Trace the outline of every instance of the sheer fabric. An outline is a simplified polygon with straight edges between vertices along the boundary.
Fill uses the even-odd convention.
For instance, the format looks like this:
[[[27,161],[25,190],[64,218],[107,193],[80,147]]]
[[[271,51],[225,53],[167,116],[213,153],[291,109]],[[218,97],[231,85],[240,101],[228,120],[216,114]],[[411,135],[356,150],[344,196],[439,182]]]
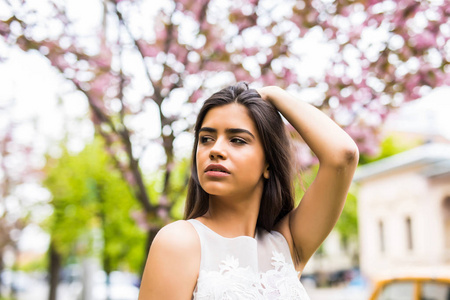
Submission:
[[[188,220],[194,227],[199,235],[201,246],[201,261],[199,275],[192,299],[197,300],[251,300],[255,299],[262,300],[310,300],[298,277],[298,273],[294,267],[287,242],[282,234],[276,231],[268,232],[262,229],[257,229],[255,238],[244,236],[233,238],[226,238],[216,233],[198,220],[193,219]]]

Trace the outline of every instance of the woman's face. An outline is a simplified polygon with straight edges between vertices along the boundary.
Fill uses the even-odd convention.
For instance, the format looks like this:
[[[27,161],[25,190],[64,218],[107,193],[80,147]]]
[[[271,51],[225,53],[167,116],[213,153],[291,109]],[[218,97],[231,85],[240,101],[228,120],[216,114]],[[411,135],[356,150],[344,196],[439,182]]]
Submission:
[[[197,150],[197,172],[201,186],[208,194],[218,196],[249,196],[256,191],[262,193],[264,176],[268,177],[267,166],[263,149],[256,127],[248,112],[247,108],[242,105],[233,103],[223,106],[213,108],[207,112],[199,132],[199,140]]]

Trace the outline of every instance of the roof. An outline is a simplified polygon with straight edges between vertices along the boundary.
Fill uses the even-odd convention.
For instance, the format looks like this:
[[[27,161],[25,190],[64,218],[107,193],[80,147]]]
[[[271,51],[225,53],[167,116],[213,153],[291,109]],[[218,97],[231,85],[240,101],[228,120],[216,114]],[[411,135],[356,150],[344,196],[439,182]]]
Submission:
[[[425,177],[433,177],[450,173],[450,144],[445,144],[435,143],[433,144],[426,144],[404,152],[358,167],[353,180],[357,182],[363,181],[379,175],[413,166],[424,166],[422,173]]]

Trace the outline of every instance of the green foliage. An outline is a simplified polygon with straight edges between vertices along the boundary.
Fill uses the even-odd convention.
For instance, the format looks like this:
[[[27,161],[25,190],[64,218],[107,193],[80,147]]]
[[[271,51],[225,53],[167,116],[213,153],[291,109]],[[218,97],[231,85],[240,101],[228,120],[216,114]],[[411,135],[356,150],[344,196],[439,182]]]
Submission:
[[[190,174],[190,159],[185,159],[177,163],[171,175],[171,190],[169,194],[169,197],[173,204],[171,212],[172,217],[176,219],[182,219],[184,214],[184,205],[186,200],[187,194],[187,187]]]
[[[184,205],[186,200],[188,180],[190,175],[190,159],[185,158],[173,164],[173,168],[170,173],[170,188],[167,192],[168,201],[171,203],[172,207],[170,211],[170,215],[171,219],[178,220],[183,218],[184,212]],[[164,185],[164,181],[167,170],[161,170],[153,174],[146,179],[146,188],[149,193],[150,199],[152,199],[152,204],[156,205],[158,204],[163,193]]]
[[[418,146],[422,142],[418,139],[407,139],[401,136],[395,135],[396,134],[391,134],[384,139],[381,143],[379,149],[381,150],[377,154],[373,156],[369,156],[365,154],[361,154],[359,164],[362,165],[366,164],[397,154]]]
[[[27,273],[38,272],[42,272],[47,270],[48,262],[48,255],[42,255],[40,257],[30,261],[25,264],[18,264],[16,269]]]
[[[100,140],[96,139],[92,144],[86,146],[84,150],[73,156],[65,148],[60,158],[49,160],[45,170],[47,175],[44,183],[53,196],[51,203],[54,209],[53,215],[46,221],[46,226],[59,253],[68,261],[76,261],[77,257],[84,256],[98,256],[108,263],[107,269],[126,268],[135,271],[139,271],[144,259],[145,233],[136,226],[136,222],[132,219],[131,214],[139,209],[138,203],[133,197],[120,172],[115,169]]]
[[[340,217],[335,227],[335,228],[339,233],[341,240],[345,245],[348,241],[352,240],[357,239],[358,231],[358,221],[357,204],[357,200],[355,188],[352,186],[347,196],[344,208]]]
[[[300,202],[304,195],[307,189],[312,183],[317,174],[319,166],[320,165],[315,165],[304,171],[300,171],[297,175],[294,181],[295,201],[296,206]]]

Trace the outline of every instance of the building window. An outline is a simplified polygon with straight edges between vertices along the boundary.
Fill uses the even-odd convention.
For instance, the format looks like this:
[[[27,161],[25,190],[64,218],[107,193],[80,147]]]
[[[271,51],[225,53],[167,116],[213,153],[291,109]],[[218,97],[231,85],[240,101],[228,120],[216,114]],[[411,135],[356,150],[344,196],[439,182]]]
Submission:
[[[380,248],[380,252],[385,252],[385,243],[384,230],[384,226],[383,221],[380,220],[378,224],[379,230],[379,234]]]
[[[411,219],[412,218],[408,217],[406,219],[406,229],[407,245],[407,249],[409,250],[413,250],[413,239],[412,228]]]
[[[443,206],[444,220],[444,227],[445,245],[446,249],[450,249],[450,196],[446,196],[443,201],[442,206]]]

